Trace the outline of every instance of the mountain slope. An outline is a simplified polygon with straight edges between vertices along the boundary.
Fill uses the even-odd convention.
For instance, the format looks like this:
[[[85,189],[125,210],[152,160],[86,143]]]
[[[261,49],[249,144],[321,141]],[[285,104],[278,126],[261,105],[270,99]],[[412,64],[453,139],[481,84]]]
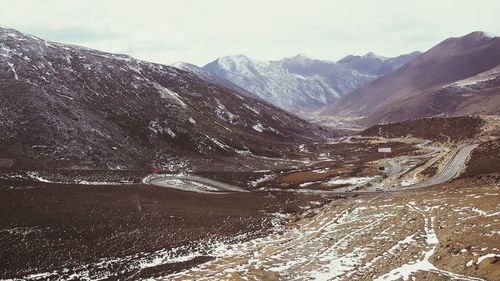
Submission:
[[[484,32],[474,32],[462,37],[447,39],[390,74],[365,85],[337,103],[326,107],[323,111],[324,115],[332,114],[366,116],[362,122],[368,125],[380,122],[399,121],[414,118],[437,115],[443,113],[453,114],[470,113],[482,113],[478,110],[462,111],[463,107],[467,105],[479,107],[486,105],[493,99],[498,102],[498,80],[495,73],[485,74],[490,76],[490,82],[480,84],[481,89],[455,88],[452,84],[491,70],[500,64],[500,38],[487,36]],[[495,113],[488,110],[484,113]],[[481,92],[472,95],[473,92]]]
[[[319,129],[281,110],[260,101],[243,96],[229,89],[203,81],[193,74],[171,67],[140,61],[124,55],[115,55],[75,46],[70,46],[46,41],[9,29],[0,29],[0,158],[14,160],[14,167],[93,169],[147,169],[152,166],[168,168],[193,167],[197,166],[215,168],[217,164],[254,154],[277,156],[293,151],[301,143],[308,143],[321,138]]]
[[[304,111],[312,111],[345,95],[358,87],[391,71],[417,55],[419,53],[414,53],[393,59],[380,57],[372,54],[360,57],[347,57],[337,63],[331,61],[311,59],[305,56],[301,55],[276,61],[260,62],[249,58],[243,55],[231,56],[220,58],[204,66],[203,69],[217,77],[231,82],[251,93],[263,100],[291,112]]]
[[[253,98],[260,98],[233,83],[228,80],[221,78],[202,68],[192,64],[183,62],[179,62],[169,65],[171,66],[180,69],[193,74],[199,78],[209,83],[215,84],[220,86],[234,91],[245,96]]]

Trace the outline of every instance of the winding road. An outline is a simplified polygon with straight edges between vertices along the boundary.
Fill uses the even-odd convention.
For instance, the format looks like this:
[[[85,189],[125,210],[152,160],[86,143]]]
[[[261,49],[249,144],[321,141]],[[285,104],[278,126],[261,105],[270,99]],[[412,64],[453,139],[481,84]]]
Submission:
[[[402,186],[388,190],[379,190],[375,191],[371,190],[347,191],[330,191],[303,189],[294,190],[291,192],[296,192],[320,194],[330,194],[334,195],[341,194],[356,194],[380,192],[398,192],[431,187],[448,181],[459,175],[461,171],[465,168],[467,159],[470,154],[479,144],[471,144],[461,147],[449,161],[441,172],[435,177],[427,181],[407,186]],[[249,192],[242,188],[225,183],[193,175],[159,175],[145,181],[145,182],[153,185],[178,189],[188,191],[204,193],[220,194],[230,192]],[[390,165],[399,172],[401,170],[393,160],[389,160]],[[289,192],[289,190],[280,190],[276,189],[276,191],[284,191]],[[435,153],[433,150],[429,155]]]
[[[203,193],[215,193],[238,192],[248,192],[248,191],[239,187],[235,186],[225,183],[206,178],[201,177],[193,175],[158,175],[158,176],[148,180],[145,182],[153,185],[178,189],[188,191]]]
[[[453,158],[449,160],[447,164],[441,173],[437,176],[427,181],[407,186],[397,190],[403,190],[423,188],[432,186],[440,184],[450,180],[454,178],[459,175],[461,171],[465,168],[467,159],[471,152],[480,144],[470,144],[460,148]]]
[[[441,184],[446,182],[454,178],[459,175],[461,171],[465,168],[467,159],[471,152],[480,144],[469,144],[471,145],[466,145],[460,148],[456,154],[449,160],[443,170],[435,177],[426,181],[411,185],[405,186],[400,186],[400,187],[387,190],[375,191],[370,190],[348,191],[331,191],[309,190],[300,190],[300,192],[323,194],[336,194],[334,195],[343,194],[358,194],[380,192],[398,192],[419,189],[426,188]]]

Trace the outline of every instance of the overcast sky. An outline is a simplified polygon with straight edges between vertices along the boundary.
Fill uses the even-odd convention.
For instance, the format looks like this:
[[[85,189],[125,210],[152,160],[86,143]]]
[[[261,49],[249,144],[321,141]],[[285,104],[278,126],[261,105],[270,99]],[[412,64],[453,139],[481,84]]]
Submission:
[[[336,60],[348,54],[363,54],[371,51],[388,57],[417,50],[424,51],[448,37],[464,35],[472,31],[482,30],[496,35],[500,34],[498,15],[500,1],[496,0],[375,0],[215,0],[144,0],[140,1],[118,0],[0,0],[0,26],[9,27],[50,40],[81,45],[106,51],[129,54],[137,58],[166,64],[183,61],[202,65],[222,56],[237,54],[244,54],[259,60],[274,60],[302,53],[314,58]]]

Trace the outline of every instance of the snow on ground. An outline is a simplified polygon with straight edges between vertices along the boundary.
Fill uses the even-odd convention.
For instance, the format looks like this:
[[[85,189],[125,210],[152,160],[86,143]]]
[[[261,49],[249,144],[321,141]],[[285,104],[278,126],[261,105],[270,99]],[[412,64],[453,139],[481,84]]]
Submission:
[[[314,181],[312,182],[306,182],[299,185],[300,188],[303,188],[311,185],[316,184],[322,183],[322,181]]]
[[[158,91],[160,93],[161,97],[165,99],[169,99],[174,101],[179,105],[184,108],[186,108],[186,105],[177,93],[169,89],[164,87],[157,83],[155,83],[154,86]]]
[[[207,138],[219,147],[223,149],[224,150],[230,150],[231,148],[231,147],[223,143],[215,138],[211,137],[207,135],[205,135]]]
[[[426,271],[446,279],[475,281],[481,279],[460,274],[440,268],[433,264],[431,257],[436,255],[439,244],[437,226],[443,224],[443,218],[437,216],[436,211],[444,209],[443,198],[437,198],[441,194],[428,194],[429,199],[411,201],[414,195],[396,195],[404,198],[394,198],[388,195],[375,195],[365,198],[353,198],[347,201],[336,201],[318,210],[306,211],[302,218],[281,231],[267,237],[252,240],[239,244],[226,246],[232,251],[222,254],[217,259],[182,272],[165,277],[170,280],[260,280],[264,274],[276,273],[282,280],[415,280],[415,275]],[[484,253],[488,248],[482,247],[483,255],[477,258],[477,263],[500,256],[498,253]],[[464,261],[464,268],[474,266],[476,259]],[[449,211],[440,211],[445,214],[454,214]],[[413,223],[394,223],[404,221]]]
[[[426,215],[433,208],[428,208],[424,210],[416,207],[414,202],[410,202],[407,206],[409,209],[419,212],[424,218],[424,227],[427,246],[428,250],[422,252],[422,259],[414,260],[400,266],[378,277],[373,281],[384,281],[401,280],[399,279],[408,280],[413,275],[419,271],[427,271],[434,272],[452,279],[465,280],[483,280],[481,279],[462,275],[439,269],[432,264],[429,259],[434,253],[439,244],[439,241],[434,230],[435,226],[435,217],[430,217]]]
[[[271,180],[274,176],[274,174],[269,174],[257,179],[249,182],[249,185],[253,187],[257,187],[260,184],[267,181]]]
[[[177,137],[176,136],[176,135],[170,128],[166,128],[166,131],[169,136],[173,138]]]
[[[51,183],[55,183],[53,182],[48,180],[40,176],[39,175],[38,173],[34,172],[28,172],[27,175],[31,178],[40,182]]]
[[[262,133],[264,129],[265,128],[261,125],[263,124],[258,123],[255,125],[251,127],[255,130],[255,131],[260,132]]]
[[[410,177],[408,177],[402,180],[401,182],[401,186],[408,186],[419,183],[419,178],[418,180],[417,174],[414,174]]]
[[[300,152],[308,152],[308,150],[305,145],[306,144],[302,144],[298,146]]]
[[[153,132],[157,135],[164,133],[166,133],[171,137],[173,138],[177,135],[172,131],[172,129],[168,127],[163,127],[161,122],[158,120],[151,120],[148,125],[148,129]]]
[[[277,134],[281,134],[282,133],[272,127],[268,126],[267,128],[262,125],[261,123],[258,123],[255,125],[251,127],[256,131],[261,133],[266,130],[269,131],[273,132]]]
[[[312,172],[321,174],[324,173],[326,173],[331,169],[327,167],[328,168],[318,169],[312,170]]]
[[[337,177],[335,178],[330,180],[326,182],[326,184],[331,186],[334,185],[360,185],[365,184],[372,180],[376,178],[377,177],[358,177],[346,178],[342,179]]]
[[[156,182],[155,185],[165,186],[171,188],[187,191],[192,192],[203,193],[210,194],[218,191],[218,189],[205,184],[193,181],[188,181],[180,179],[165,179],[167,180],[163,180],[160,182]]]
[[[15,80],[19,80],[19,78],[17,74],[15,67],[14,69],[14,64],[9,62],[6,63],[10,66],[10,67],[14,75]]]
[[[229,111],[226,107],[220,100],[216,98],[217,107],[215,111],[215,112],[219,119],[223,120],[228,121],[232,124],[235,124],[237,121],[238,116]]]
[[[483,198],[474,198],[479,194],[486,198],[483,191],[465,195],[463,190],[453,192],[444,190],[436,192],[381,194],[336,200],[318,209],[309,210],[298,216],[296,220],[290,221],[290,216],[277,212],[270,217],[274,232],[264,237],[247,240],[243,239],[245,235],[226,241],[210,238],[192,245],[123,257],[106,259],[94,264],[71,268],[77,279],[95,279],[96,274],[104,276],[119,265],[126,264],[127,268],[146,268],[191,260],[197,257],[210,256],[215,259],[185,270],[161,278],[169,280],[262,280],[264,275],[277,276],[282,280],[413,280],[420,272],[429,272],[444,279],[477,281],[482,279],[460,274],[437,267],[433,262],[438,250],[442,251],[444,247],[439,247],[441,235],[458,220],[456,216],[470,216],[470,202]],[[489,244],[485,246],[479,243],[467,251],[462,251],[458,254],[466,255],[470,252],[478,252],[477,256],[465,258],[462,265],[454,268],[469,273],[472,266],[500,257],[498,249]],[[465,229],[466,224],[458,223],[456,227],[450,230],[453,235],[446,243],[457,245],[472,233]],[[489,213],[496,213],[499,209],[492,195],[490,203],[480,207]],[[48,278],[54,273],[48,272],[30,276],[25,279]],[[487,224],[480,226],[487,228],[490,223],[497,225],[496,219],[490,217]],[[469,210],[460,214],[453,210]],[[438,260],[451,257],[441,256]],[[456,235],[462,235],[455,240]]]
[[[27,172],[28,177],[37,181],[46,183],[65,184],[69,184],[90,185],[117,185],[132,184],[129,182],[109,182],[93,181],[81,180],[77,179],[69,181],[55,181],[49,180],[41,176],[40,176],[38,172]]]
[[[244,107],[255,113],[256,115],[260,115],[260,112],[256,109],[246,104],[244,104]]]

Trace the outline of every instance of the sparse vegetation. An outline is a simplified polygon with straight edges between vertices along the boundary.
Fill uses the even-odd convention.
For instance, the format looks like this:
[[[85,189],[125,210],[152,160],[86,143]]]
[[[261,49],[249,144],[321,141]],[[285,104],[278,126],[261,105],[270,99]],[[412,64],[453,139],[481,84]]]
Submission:
[[[360,134],[366,136],[379,136],[389,138],[408,137],[412,137],[442,142],[453,143],[474,139],[481,131],[481,127],[486,123],[480,117],[466,116],[459,116],[457,117],[436,117],[391,123],[380,125],[376,125],[365,130]]]

